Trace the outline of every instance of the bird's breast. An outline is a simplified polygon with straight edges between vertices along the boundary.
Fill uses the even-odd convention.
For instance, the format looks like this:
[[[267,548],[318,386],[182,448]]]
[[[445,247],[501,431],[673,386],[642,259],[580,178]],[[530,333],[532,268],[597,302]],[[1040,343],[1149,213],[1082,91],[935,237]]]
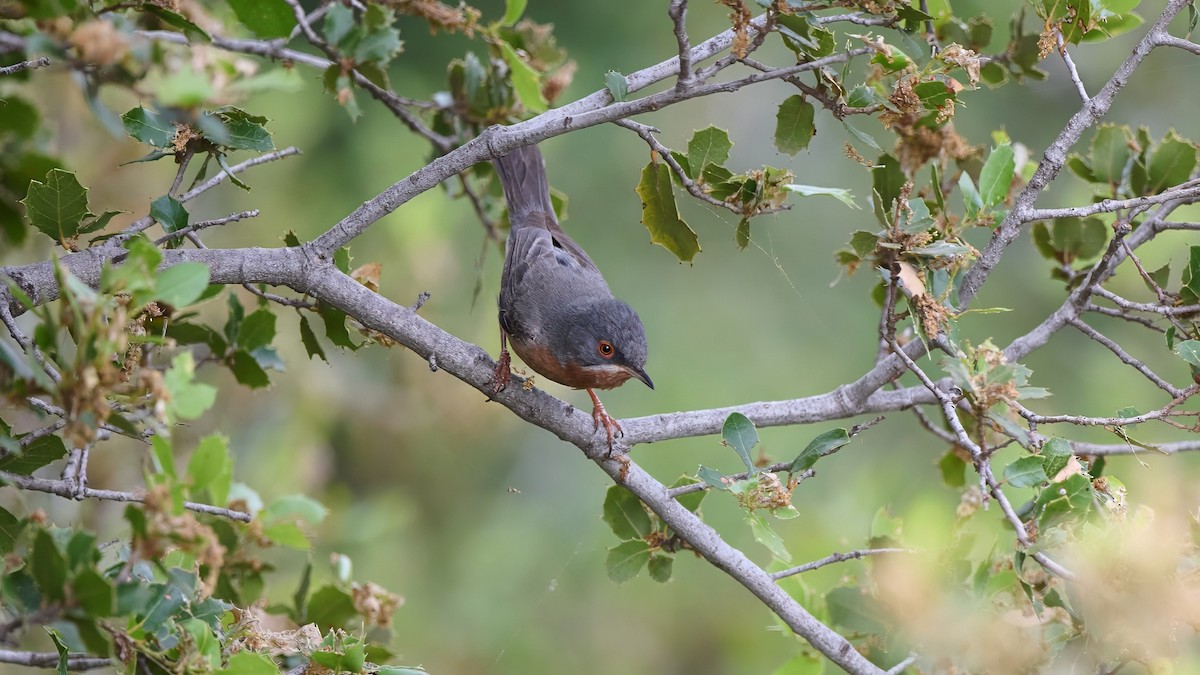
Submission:
[[[547,346],[510,337],[510,342],[513,349],[526,364],[537,373],[557,383],[577,389],[611,389],[619,386],[632,377],[626,369],[613,365],[585,366],[573,363],[560,361]]]

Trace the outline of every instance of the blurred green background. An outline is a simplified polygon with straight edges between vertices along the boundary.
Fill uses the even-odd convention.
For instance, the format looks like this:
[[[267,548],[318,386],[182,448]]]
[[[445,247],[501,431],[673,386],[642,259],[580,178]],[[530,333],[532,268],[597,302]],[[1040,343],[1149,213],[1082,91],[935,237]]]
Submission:
[[[438,673],[769,673],[802,648],[749,593],[705,562],[681,554],[671,583],[657,584],[644,576],[619,586],[606,578],[603,558],[616,539],[598,517],[609,479],[576,451],[399,347],[330,354],[330,364],[308,361],[297,337],[297,317],[280,309],[280,351],[288,366],[270,390],[244,391],[223,371],[205,375],[223,388],[216,410],[180,433],[179,448],[214,430],[229,436],[238,460],[235,476],[268,498],[303,491],[332,507],[312,553],[321,580],[330,552],[352,557],[355,579],[375,581],[407,598],[396,618],[396,647],[403,661]],[[870,269],[840,280],[831,255],[857,229],[878,229],[870,208],[870,175],[841,152],[848,136],[827,112],[818,111],[816,139],[796,158],[777,153],[771,142],[776,106],[795,89],[773,82],[734,94],[707,97],[638,119],[661,128],[665,145],[683,149],[692,131],[715,123],[735,141],[730,167],[743,170],[766,164],[790,168],[798,183],[852,188],[860,211],[823,197],[797,200],[792,211],[753,220],[751,247],[735,249],[733,215],[679,197],[683,214],[699,235],[704,251],[688,266],[648,241],[634,187],[649,154],[642,140],[609,124],[542,143],[553,185],[571,197],[565,228],[597,261],[617,296],[629,301],[646,322],[655,392],[633,383],[603,397],[616,418],[820,394],[856,378],[875,362],[878,313],[868,294],[878,279]],[[263,215],[206,233],[209,247],[278,246],[286,229],[309,239],[428,160],[428,147],[363,95],[364,116],[355,124],[321,88],[318,73],[298,67],[301,90],[252,99],[242,107],[270,117],[276,147],[298,146],[305,154],[244,173],[251,193],[225,185],[188,205],[194,221],[257,207]],[[797,563],[865,545],[871,520],[881,507],[906,517],[912,545],[935,544],[949,535],[960,493],[942,485],[936,463],[947,448],[921,431],[909,413],[897,412],[840,453],[824,461],[794,495],[801,517],[776,524]],[[502,255],[493,245],[477,270],[484,232],[468,203],[435,188],[382,219],[351,246],[355,264],[381,262],[383,294],[403,305],[430,291],[421,315],[462,338],[498,352],[494,304]],[[595,91],[610,68],[627,74],[671,56],[676,49],[664,3],[571,3],[531,0],[526,17],[554,24],[558,40],[580,67],[561,103]],[[38,96],[58,113],[59,148],[91,191],[92,206],[140,214],[169,185],[174,168],[165,162],[115,167],[144,153],[133,140],[114,141],[90,116],[66,75],[37,74]],[[1158,391],[1098,345],[1069,330],[1027,360],[1035,386],[1049,387],[1055,396],[1032,405],[1038,412],[1107,415],[1128,404],[1144,411],[1166,403]],[[999,127],[1038,156],[1080,104],[1059,59],[1046,60],[1049,80],[965,93],[955,126],[972,144],[986,145]],[[1016,243],[977,300],[977,307],[1011,307],[1013,312],[964,318],[962,332],[976,344],[991,336],[1000,346],[1031,328],[1060,304],[1065,290],[1025,237]],[[1106,119],[1200,138],[1194,57],[1158,49],[1133,78]],[[458,36],[436,35],[411,18],[402,23],[405,50],[391,71],[395,90],[419,99],[443,88],[446,61],[482,46]],[[637,447],[632,458],[667,483],[703,464],[731,472],[740,466],[735,455],[712,436]],[[1143,457],[1110,464],[1130,486],[1131,503],[1161,491],[1185,490],[1198,474],[1200,457]],[[1112,320],[1088,320],[1178,384],[1187,373],[1155,335]],[[92,485],[124,489],[139,482],[139,448],[113,442],[92,453]],[[1145,28],[1107,43],[1071,48],[1086,86],[1095,93]],[[768,560],[727,493],[708,497],[703,513],[727,540],[764,565]],[[819,432],[862,420],[762,431],[763,449],[776,460],[789,459]],[[695,1],[688,26],[695,42],[728,27],[723,6]],[[960,17],[987,12],[995,21],[999,46],[1018,2],[952,2]],[[1038,205],[1063,206],[1089,202],[1088,186],[1064,174]],[[1184,259],[1184,242],[1176,235],[1145,248],[1147,268]],[[804,576],[821,592],[865,570],[853,561]],[[1138,279],[1124,273],[1109,286],[1128,297],[1148,300]],[[47,499],[43,504],[55,522],[67,524],[79,505]],[[787,64],[792,55],[769,40],[759,60]],[[568,402],[587,409],[587,395],[539,381]],[[298,574],[305,557],[281,553],[277,564]],[[107,504],[89,510],[99,520],[119,517],[120,506]],[[1115,442],[1104,431],[1070,431],[1073,438]],[[1175,439],[1158,427],[1138,430],[1145,441]],[[478,2],[487,20],[501,15],[502,2]],[[40,242],[14,257],[41,259],[49,250]],[[1163,2],[1145,2],[1139,12],[1152,21]],[[854,120],[888,146],[874,120]],[[113,96],[111,108],[121,113],[136,102]],[[211,302],[205,312],[223,321],[225,305]],[[270,590],[281,599],[294,589],[281,583]],[[982,248],[989,232],[978,231],[971,241]]]

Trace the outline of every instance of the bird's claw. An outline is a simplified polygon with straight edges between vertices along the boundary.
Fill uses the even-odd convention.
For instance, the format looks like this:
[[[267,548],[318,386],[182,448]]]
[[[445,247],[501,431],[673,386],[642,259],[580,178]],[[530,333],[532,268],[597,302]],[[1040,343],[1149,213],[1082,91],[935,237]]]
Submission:
[[[506,388],[511,377],[511,358],[507,349],[502,349],[493,377],[492,384],[492,393],[498,393],[502,391]]]
[[[613,418],[609,415],[603,405],[597,400],[593,411],[594,427],[594,432],[599,430],[602,425],[605,429],[610,457],[613,450],[614,438],[623,436],[623,430],[620,424]]]

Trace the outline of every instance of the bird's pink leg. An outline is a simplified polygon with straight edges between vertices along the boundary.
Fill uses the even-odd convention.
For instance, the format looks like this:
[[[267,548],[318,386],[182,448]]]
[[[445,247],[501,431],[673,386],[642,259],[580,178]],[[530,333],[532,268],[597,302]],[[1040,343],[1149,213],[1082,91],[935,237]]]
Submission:
[[[502,327],[500,331],[502,349],[501,350],[498,363],[493,376],[492,387],[493,393],[498,393],[505,389],[511,377],[511,358],[507,346],[507,335]]]
[[[587,391],[594,403],[593,415],[594,423],[594,431],[599,429],[602,424],[605,427],[610,454],[613,449],[614,436],[623,435],[623,431],[619,423],[608,414],[603,404],[593,390],[589,388]]]

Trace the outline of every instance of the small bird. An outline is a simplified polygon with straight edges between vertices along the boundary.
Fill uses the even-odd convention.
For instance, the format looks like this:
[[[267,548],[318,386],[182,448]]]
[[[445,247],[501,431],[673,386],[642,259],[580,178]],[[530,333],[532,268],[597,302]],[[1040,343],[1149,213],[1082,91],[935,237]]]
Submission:
[[[643,368],[647,357],[647,341],[641,320],[632,308],[614,297],[601,273],[585,251],[562,230],[553,211],[542,155],[536,146],[524,146],[494,161],[504,192],[511,226],[507,242],[498,303],[501,352],[493,383],[495,393],[505,389],[511,376],[511,361],[507,346],[508,342],[531,369],[553,381],[577,389],[586,389],[593,402],[594,430],[604,426],[611,452],[614,436],[623,433],[621,427],[607,412],[594,390],[615,388],[633,377],[652,389],[654,384]]]

